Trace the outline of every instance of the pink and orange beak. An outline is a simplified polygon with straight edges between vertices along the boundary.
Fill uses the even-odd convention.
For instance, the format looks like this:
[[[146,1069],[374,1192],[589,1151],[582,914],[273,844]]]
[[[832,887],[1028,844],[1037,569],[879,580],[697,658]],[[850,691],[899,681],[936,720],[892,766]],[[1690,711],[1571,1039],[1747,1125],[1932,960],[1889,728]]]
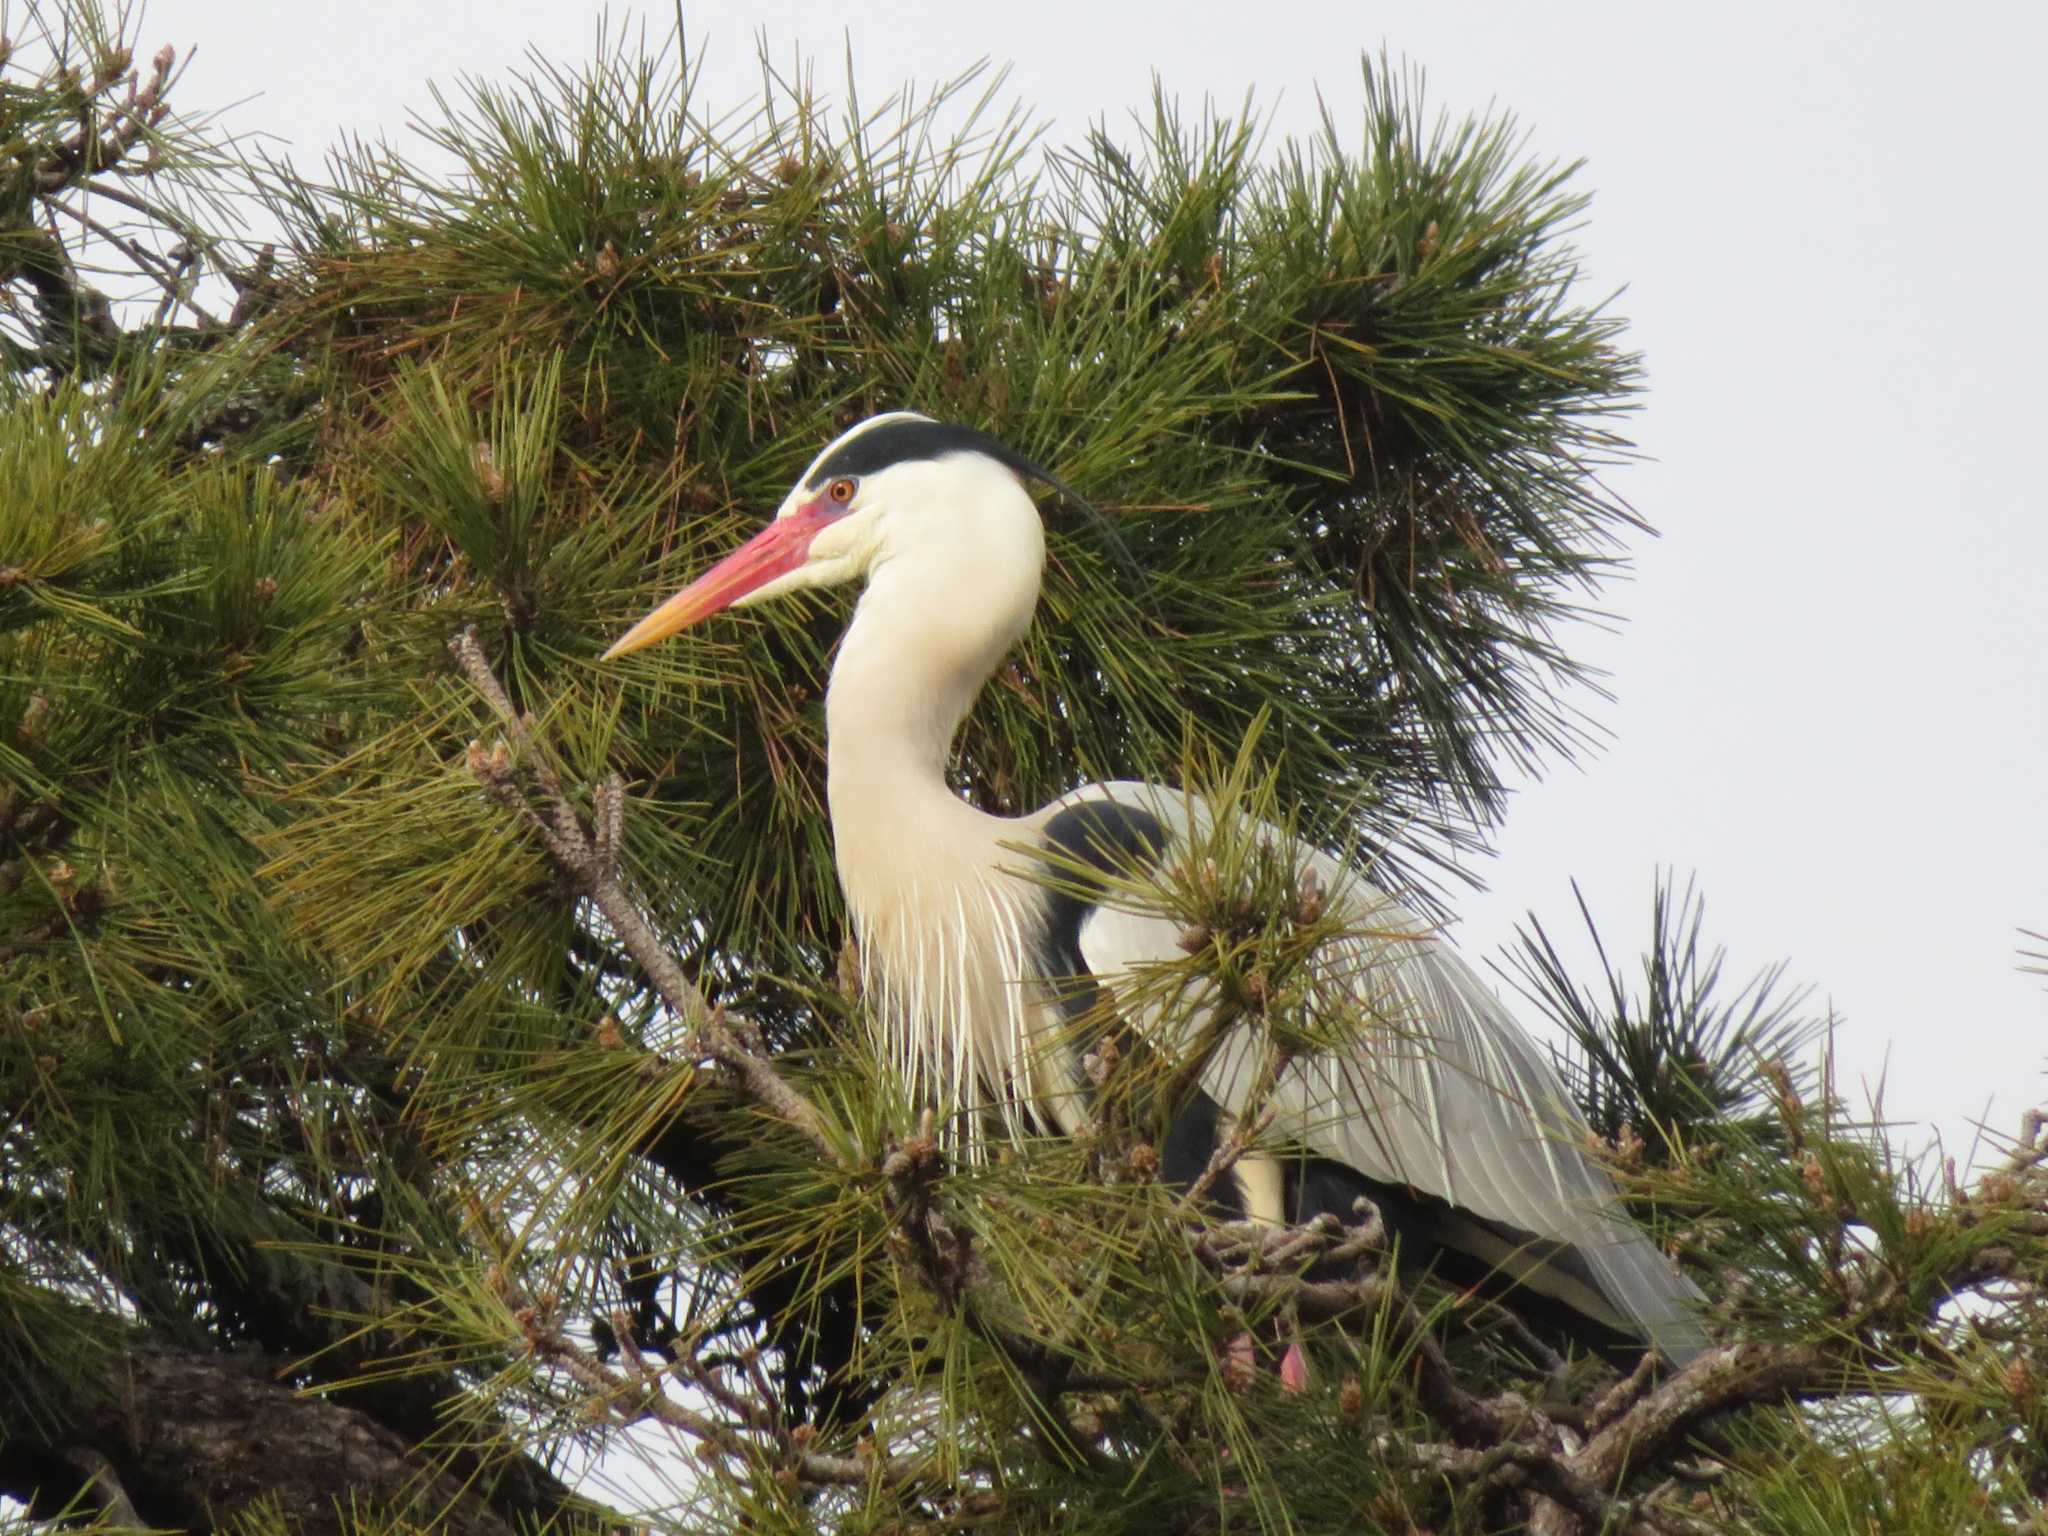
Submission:
[[[804,565],[813,539],[823,527],[845,514],[846,508],[822,495],[784,517],[777,518],[709,570],[646,615],[611,646],[600,659],[610,660],[655,644],[731,606],[777,578]]]

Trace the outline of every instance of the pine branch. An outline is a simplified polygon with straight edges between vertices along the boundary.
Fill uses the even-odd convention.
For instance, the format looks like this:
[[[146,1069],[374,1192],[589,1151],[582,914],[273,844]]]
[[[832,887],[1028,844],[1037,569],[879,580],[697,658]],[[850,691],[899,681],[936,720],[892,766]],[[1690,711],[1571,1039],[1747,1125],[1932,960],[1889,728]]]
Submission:
[[[1622,1499],[1611,1493],[1648,1468],[1667,1464],[1701,1423],[1740,1408],[1789,1402],[1854,1401],[1897,1390],[1897,1383],[1872,1374],[1871,1364],[1916,1351],[1924,1323],[1896,1273],[1865,1280],[1855,1250],[1845,1243],[1828,1249],[1851,1312],[1820,1341],[1736,1339],[1715,1346],[1660,1382],[1652,1360],[1592,1401],[1583,1414],[1587,1437],[1575,1447],[1560,1434],[1555,1421],[1513,1392],[1477,1395],[1461,1386],[1441,1346],[1384,1266],[1384,1237],[1372,1212],[1364,1220],[1349,1229],[1327,1220],[1288,1230],[1239,1223],[1190,1233],[1194,1253],[1217,1273],[1219,1289],[1234,1300],[1264,1308],[1285,1307],[1305,1320],[1332,1323],[1372,1316],[1391,1318],[1391,1347],[1412,1357],[1416,1402],[1450,1437],[1451,1445],[1408,1447],[1416,1462],[1473,1491],[1519,1491],[1529,1502],[1529,1529],[1551,1536],[1613,1530],[1663,1536],[1718,1529],[1655,1498]],[[2039,1111],[2029,1111],[2010,1155],[1961,1195],[1966,1227],[1974,1207],[1991,1227],[1981,1245],[1952,1257],[1940,1295],[1955,1298],[1994,1282],[2032,1287],[2043,1257],[2022,1261],[2006,1234],[2048,1235],[2048,1143]],[[1836,1203],[1835,1220],[1846,1224],[1855,1214]],[[1334,1274],[1340,1258],[1355,1266],[1350,1274]]]
[[[90,85],[78,130],[68,141],[40,161],[33,172],[35,192],[45,197],[62,191],[84,179],[117,168],[144,133],[162,123],[169,110],[166,98],[177,62],[176,50],[166,45],[154,57],[149,81],[144,85],[128,67],[131,55],[119,49],[107,59]],[[100,97],[107,97],[125,81],[129,89],[125,99],[113,102],[102,121],[95,121],[94,106]]]
[[[775,1070],[757,1031],[745,1021],[708,1002],[677,966],[621,885],[615,859],[622,788],[614,782],[600,788],[597,833],[588,831],[524,716],[515,709],[489,665],[472,628],[449,643],[459,665],[519,747],[519,763],[535,777],[547,814],[535,809],[520,786],[512,757],[472,744],[468,759],[471,772],[492,796],[523,819],[578,888],[597,907],[695,1041],[763,1107],[798,1131],[829,1165],[844,1166],[844,1159],[814,1107]]]

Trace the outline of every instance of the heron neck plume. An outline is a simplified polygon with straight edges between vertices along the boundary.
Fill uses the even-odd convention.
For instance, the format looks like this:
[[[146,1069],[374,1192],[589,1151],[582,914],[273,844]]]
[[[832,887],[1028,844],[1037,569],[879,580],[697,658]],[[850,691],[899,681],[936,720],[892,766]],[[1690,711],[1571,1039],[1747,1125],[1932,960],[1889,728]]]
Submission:
[[[1009,552],[969,538],[926,540],[876,563],[836,658],[827,695],[828,793],[839,874],[860,943],[863,976],[889,1036],[885,1046],[919,1093],[958,1106],[973,1088],[1030,1079],[1030,1010],[1016,979],[1031,972],[1022,935],[1039,889],[1007,872],[1021,861],[1002,846],[1023,834],[1017,823],[979,811],[954,794],[945,775],[953,737],[986,680],[1028,626],[1038,593],[1042,548],[1035,509],[1018,490],[1030,537]]]

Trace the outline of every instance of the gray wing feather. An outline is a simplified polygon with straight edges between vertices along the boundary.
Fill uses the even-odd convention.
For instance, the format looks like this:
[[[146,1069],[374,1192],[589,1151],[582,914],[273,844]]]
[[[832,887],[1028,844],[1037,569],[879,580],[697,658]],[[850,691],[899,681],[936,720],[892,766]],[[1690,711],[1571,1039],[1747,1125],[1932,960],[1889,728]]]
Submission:
[[[1612,1180],[1579,1148],[1586,1131],[1547,1058],[1473,972],[1420,918],[1325,855],[1303,848],[1332,901],[1342,901],[1356,919],[1354,935],[1324,950],[1330,971],[1324,983],[1346,989],[1363,1024],[1356,1051],[1296,1061],[1276,1085],[1272,1101],[1277,1133],[1385,1183],[1411,1186],[1479,1216],[1571,1246],[1589,1266],[1611,1306],[1676,1364],[1692,1357],[1709,1343],[1693,1313],[1701,1295],[1643,1235],[1622,1218]],[[1181,957],[1174,924],[1157,916],[1104,907],[1091,914],[1081,931],[1081,950],[1090,972],[1103,977]],[[1243,1030],[1217,1048],[1203,1086],[1227,1112],[1241,1109],[1260,1063],[1260,1044]],[[1182,834],[1207,808],[1160,786],[1116,781],[1087,787],[1060,802],[1100,796],[1143,807]]]

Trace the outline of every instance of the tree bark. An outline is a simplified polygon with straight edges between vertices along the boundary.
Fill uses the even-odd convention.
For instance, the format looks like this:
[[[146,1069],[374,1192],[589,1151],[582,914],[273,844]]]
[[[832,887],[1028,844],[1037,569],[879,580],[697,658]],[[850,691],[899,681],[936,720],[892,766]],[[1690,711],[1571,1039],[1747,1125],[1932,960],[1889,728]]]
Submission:
[[[75,1376],[57,1422],[9,1427],[0,1443],[0,1491],[25,1502],[34,1518],[53,1518],[75,1501],[84,1517],[101,1512],[161,1528],[208,1534],[261,1501],[304,1536],[343,1536],[350,1506],[400,1513],[450,1536],[509,1536],[525,1523],[492,1506],[489,1476],[472,1481],[441,1470],[399,1435],[360,1410],[320,1397],[303,1396],[277,1380],[287,1362],[260,1352],[213,1353],[141,1338],[88,1359]],[[536,1525],[560,1508],[536,1507],[529,1511]]]

